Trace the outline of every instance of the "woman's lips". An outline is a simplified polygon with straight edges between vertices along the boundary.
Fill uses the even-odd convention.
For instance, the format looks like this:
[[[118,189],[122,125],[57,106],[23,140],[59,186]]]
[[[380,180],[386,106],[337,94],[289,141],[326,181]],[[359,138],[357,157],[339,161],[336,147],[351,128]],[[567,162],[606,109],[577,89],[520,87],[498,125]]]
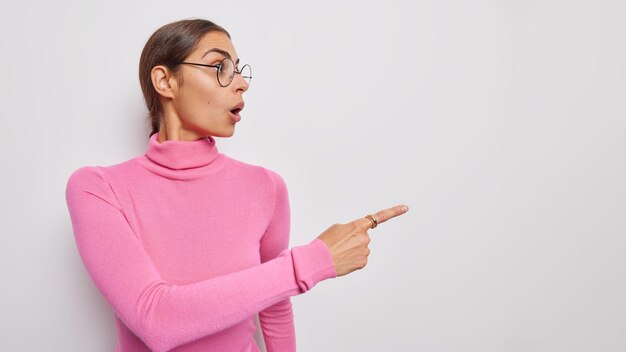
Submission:
[[[231,120],[232,121],[235,123],[239,122],[241,119],[241,115],[240,117],[239,112],[242,110],[240,109],[234,109],[229,112]]]
[[[241,102],[240,103],[233,107],[234,108],[230,110],[230,114],[231,120],[235,123],[240,121],[241,119],[240,113],[243,109],[244,108],[244,104],[245,103]]]

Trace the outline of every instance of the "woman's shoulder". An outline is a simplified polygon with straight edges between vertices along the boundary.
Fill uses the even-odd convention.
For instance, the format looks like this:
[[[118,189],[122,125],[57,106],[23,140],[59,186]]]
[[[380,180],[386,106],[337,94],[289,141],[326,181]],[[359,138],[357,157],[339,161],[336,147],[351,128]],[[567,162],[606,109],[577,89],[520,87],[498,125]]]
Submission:
[[[258,182],[264,180],[268,182],[272,183],[273,186],[284,187],[285,183],[283,178],[278,171],[274,170],[274,169],[263,166],[242,161],[226,156],[231,166],[231,170],[244,174],[244,176],[250,179],[255,182]]]
[[[123,174],[121,175],[129,174],[130,169],[134,168],[136,163],[134,158],[123,162],[111,165],[87,165],[79,167],[70,173],[67,183],[67,188],[82,186],[82,187],[89,186],[93,186],[105,184],[110,184],[109,180],[116,174]]]
[[[98,197],[102,199],[110,199],[110,185],[103,172],[102,171],[102,167],[96,166],[83,166],[71,173],[66,183],[65,193],[68,204],[75,202],[80,199],[83,199],[86,194],[90,194]]]

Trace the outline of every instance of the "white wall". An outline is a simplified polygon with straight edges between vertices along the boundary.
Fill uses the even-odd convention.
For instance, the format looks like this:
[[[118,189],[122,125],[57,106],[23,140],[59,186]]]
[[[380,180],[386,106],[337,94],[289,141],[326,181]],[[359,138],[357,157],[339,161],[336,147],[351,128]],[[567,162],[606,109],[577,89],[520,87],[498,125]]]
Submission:
[[[137,75],[138,58],[148,36],[161,25],[187,17],[211,18],[229,30],[242,61],[252,63],[254,77],[241,123],[232,139],[218,139],[219,150],[240,160],[274,169],[287,180],[292,207],[292,246],[308,243],[333,222],[345,222],[398,203],[410,204],[411,212],[370,232],[373,238],[369,266],[349,276],[323,282],[307,294],[293,298],[299,351],[626,351],[626,29],[624,1],[385,1],[372,3],[317,1],[306,4],[270,1],[100,1],[95,3],[62,0],[54,2],[3,2],[0,14],[1,184],[0,349],[7,351],[112,351],[115,341],[113,314],[88,277],[76,250],[63,192],[69,173],[84,165],[111,165],[144,153],[148,131]]]

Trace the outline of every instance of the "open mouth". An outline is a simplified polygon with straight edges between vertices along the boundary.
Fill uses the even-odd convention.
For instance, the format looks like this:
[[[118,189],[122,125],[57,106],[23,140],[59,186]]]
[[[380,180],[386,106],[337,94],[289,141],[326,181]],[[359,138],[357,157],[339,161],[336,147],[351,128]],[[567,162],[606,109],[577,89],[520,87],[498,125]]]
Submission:
[[[244,103],[242,102],[234,106],[234,108],[230,110],[231,118],[231,120],[235,123],[240,121],[241,119],[240,113],[243,109],[244,107]]]
[[[243,101],[233,107],[230,111],[232,113],[236,115],[237,115],[243,110],[244,106],[245,105]]]

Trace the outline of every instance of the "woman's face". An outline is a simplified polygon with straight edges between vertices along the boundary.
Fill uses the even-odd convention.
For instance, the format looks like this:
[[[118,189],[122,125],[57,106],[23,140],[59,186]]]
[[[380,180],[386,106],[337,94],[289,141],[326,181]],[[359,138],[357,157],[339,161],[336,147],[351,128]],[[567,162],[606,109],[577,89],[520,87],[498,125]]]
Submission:
[[[236,72],[232,81],[226,88],[221,86],[217,78],[217,68],[182,64],[178,73],[177,88],[173,92],[171,107],[180,121],[180,135],[187,135],[229,137],[233,135],[236,123],[240,120],[239,112],[243,107],[243,93],[247,91],[249,84]],[[225,58],[230,58],[238,69],[240,68],[239,59],[232,43],[225,33],[214,31],[204,35],[193,52],[186,58],[185,62],[215,65]]]

